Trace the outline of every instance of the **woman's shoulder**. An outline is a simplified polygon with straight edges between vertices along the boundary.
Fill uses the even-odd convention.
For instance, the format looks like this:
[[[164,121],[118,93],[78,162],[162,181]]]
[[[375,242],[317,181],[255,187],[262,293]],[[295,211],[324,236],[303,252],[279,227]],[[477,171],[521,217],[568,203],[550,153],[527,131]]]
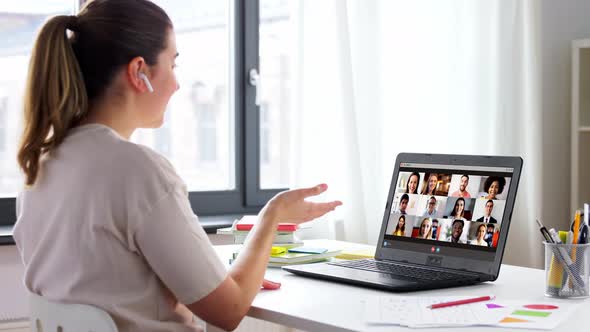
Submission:
[[[126,169],[126,173],[131,173],[137,176],[143,180],[151,179],[168,183],[173,183],[182,182],[176,172],[175,168],[167,158],[147,146],[130,142],[124,142],[121,151],[121,158]]]
[[[182,183],[173,166],[165,157],[147,146],[129,141],[123,138],[111,129],[105,126],[99,125],[94,125],[84,129],[88,134],[86,141],[93,141],[92,151],[96,154],[93,159],[102,165],[103,171],[108,172],[109,178],[119,182],[130,186],[137,185],[148,185],[167,186]],[[97,168],[95,171],[101,172]]]

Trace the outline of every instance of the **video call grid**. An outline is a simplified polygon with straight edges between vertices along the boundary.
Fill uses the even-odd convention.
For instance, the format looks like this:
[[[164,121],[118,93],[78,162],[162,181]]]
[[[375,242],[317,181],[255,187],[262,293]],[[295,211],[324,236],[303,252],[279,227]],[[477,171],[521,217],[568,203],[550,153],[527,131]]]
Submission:
[[[398,237],[416,238],[491,248],[496,248],[499,235],[511,177],[510,173],[475,172],[470,170],[447,172],[441,169],[405,170],[400,172],[398,177],[386,234]],[[398,227],[403,223],[404,227]]]

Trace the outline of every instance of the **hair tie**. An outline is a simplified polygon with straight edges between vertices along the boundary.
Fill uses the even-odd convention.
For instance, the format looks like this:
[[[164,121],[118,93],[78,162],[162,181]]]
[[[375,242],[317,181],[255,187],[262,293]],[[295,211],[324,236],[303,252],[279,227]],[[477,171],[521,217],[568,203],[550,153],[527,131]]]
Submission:
[[[78,29],[78,17],[74,15],[69,15],[71,16],[67,16],[66,24],[65,27],[70,30],[73,31],[77,31]]]

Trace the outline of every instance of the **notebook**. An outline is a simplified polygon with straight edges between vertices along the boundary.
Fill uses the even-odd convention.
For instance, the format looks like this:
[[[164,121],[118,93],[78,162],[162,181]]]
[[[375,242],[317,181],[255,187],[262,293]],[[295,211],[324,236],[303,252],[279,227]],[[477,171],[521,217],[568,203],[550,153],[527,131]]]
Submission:
[[[376,246],[375,258],[284,267],[283,269],[299,275],[394,291],[411,291],[468,285],[497,279],[506,242],[522,166],[522,159],[518,157],[420,154],[402,153],[397,157],[384,212],[380,234]]]
[[[307,253],[293,252],[289,251],[284,253],[275,255],[271,255],[269,261],[275,263],[287,263],[291,264],[307,262],[313,260],[324,259],[336,256],[336,255],[340,254],[341,250],[328,250],[322,253]]]

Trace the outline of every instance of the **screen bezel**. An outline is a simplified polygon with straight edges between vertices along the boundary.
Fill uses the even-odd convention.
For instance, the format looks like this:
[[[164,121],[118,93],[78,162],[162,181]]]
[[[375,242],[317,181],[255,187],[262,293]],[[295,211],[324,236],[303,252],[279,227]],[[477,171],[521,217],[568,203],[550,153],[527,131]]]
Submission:
[[[522,157],[492,156],[458,155],[400,153],[396,160],[378,241],[375,258],[379,260],[390,260],[407,263],[425,265],[434,265],[439,267],[474,272],[489,275],[491,280],[495,280],[498,275],[503,256],[512,215],[523,162]],[[446,247],[438,253],[429,251],[433,246],[437,247],[438,240],[431,243],[418,243],[402,241],[388,241],[390,246],[384,247],[384,237],[387,227],[392,206],[392,202],[396,189],[401,163],[408,163],[459,166],[502,167],[513,169],[512,176],[507,197],[496,252],[484,252],[475,248],[452,248]],[[493,260],[481,260],[482,254],[494,255]]]

